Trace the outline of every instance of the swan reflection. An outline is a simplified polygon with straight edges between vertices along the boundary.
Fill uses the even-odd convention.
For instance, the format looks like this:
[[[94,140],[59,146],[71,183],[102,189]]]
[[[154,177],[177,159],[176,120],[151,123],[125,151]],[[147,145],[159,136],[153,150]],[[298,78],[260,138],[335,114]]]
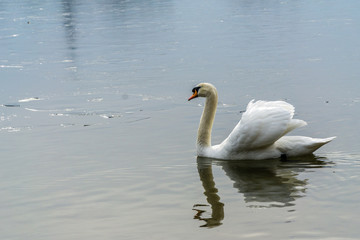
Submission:
[[[278,159],[269,160],[231,161],[223,161],[207,158],[197,157],[197,164],[200,180],[204,188],[204,195],[206,196],[208,204],[195,204],[193,208],[197,213],[194,218],[206,222],[202,227],[212,227],[219,226],[224,218],[224,203],[221,202],[218,194],[218,190],[215,185],[215,181],[212,170],[213,166],[220,166],[228,177],[233,181],[233,187],[237,189],[243,196],[247,207],[269,208],[274,207],[285,207],[294,206],[297,199],[305,196],[306,187],[308,180],[301,180],[297,178],[298,174],[310,168],[321,168],[327,166],[331,166],[331,163],[324,158],[320,158],[313,156],[309,156],[287,161],[282,161]],[[211,213],[206,211],[211,206]]]

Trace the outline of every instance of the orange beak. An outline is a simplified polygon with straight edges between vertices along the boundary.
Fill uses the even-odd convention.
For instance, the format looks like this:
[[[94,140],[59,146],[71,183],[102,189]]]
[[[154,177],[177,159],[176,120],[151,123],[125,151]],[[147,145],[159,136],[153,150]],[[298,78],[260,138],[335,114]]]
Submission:
[[[187,100],[190,101],[190,100],[195,98],[198,97],[198,93],[196,89],[195,88],[193,95]]]

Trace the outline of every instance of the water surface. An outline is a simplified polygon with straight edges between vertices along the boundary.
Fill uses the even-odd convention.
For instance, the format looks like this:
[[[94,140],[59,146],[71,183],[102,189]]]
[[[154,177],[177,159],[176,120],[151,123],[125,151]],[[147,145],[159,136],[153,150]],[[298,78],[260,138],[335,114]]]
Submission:
[[[359,149],[360,85],[359,10],[358,1],[156,1],[63,1],[40,2],[4,1],[0,4],[0,80],[0,142],[1,163],[0,178],[0,235],[2,239],[211,239],[359,239],[359,187],[360,154]],[[310,125],[297,130],[293,134],[317,137],[337,136],[336,140],[317,151],[316,155],[283,162],[278,159],[265,161],[225,161],[197,158],[195,154],[196,131],[203,105],[201,98],[187,103],[192,87],[202,81],[212,82],[219,90],[219,104],[213,132],[213,142],[218,143],[226,137],[241,117],[241,113],[250,99],[285,100],[296,106],[296,118],[305,120]]]

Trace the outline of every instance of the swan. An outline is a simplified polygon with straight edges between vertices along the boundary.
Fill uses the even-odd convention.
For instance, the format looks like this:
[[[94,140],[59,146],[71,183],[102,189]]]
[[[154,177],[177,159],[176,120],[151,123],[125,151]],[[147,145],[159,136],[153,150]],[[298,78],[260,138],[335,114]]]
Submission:
[[[336,137],[322,138],[315,138],[300,136],[283,136],[296,128],[308,125],[305,121],[297,119],[293,119],[294,111],[294,107],[289,103],[282,101],[257,101],[251,100],[248,104],[246,110],[243,114],[241,119],[226,139],[221,143],[217,145],[211,146],[211,134],[217,106],[218,96],[216,88],[211,83],[201,83],[192,89],[193,94],[188,101],[198,97],[206,97],[205,106],[201,117],[197,135],[197,156],[202,157],[230,160],[252,159],[257,160],[264,159],[293,157],[311,154],[323,145],[334,139]]]

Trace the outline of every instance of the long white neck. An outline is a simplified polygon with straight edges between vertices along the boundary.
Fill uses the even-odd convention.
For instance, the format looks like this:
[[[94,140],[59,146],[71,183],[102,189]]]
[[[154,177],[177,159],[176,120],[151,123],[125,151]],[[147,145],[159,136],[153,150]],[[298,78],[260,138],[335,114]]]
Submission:
[[[211,146],[211,133],[214,120],[216,111],[218,98],[216,89],[215,88],[210,91],[208,96],[206,98],[204,109],[201,117],[199,126],[198,131],[197,143],[198,149]]]

